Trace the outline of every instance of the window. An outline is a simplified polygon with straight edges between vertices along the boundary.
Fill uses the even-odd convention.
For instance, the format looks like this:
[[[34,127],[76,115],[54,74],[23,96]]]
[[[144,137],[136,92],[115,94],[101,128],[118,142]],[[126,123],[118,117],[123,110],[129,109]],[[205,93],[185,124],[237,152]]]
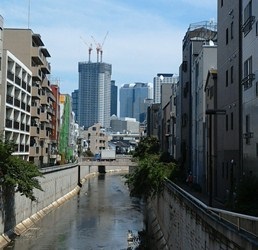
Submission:
[[[256,157],[258,157],[258,143],[256,143]]]
[[[223,161],[222,166],[222,178],[224,178],[225,172],[225,166]]]
[[[256,21],[256,36],[258,36],[258,21]]]
[[[227,161],[226,166],[226,180],[228,180],[229,174],[229,165]]]
[[[256,96],[258,96],[258,82],[256,82]]]
[[[234,36],[233,27],[233,20],[231,23],[231,28],[230,32],[231,36],[231,40],[232,40]]]
[[[226,131],[228,131],[228,115],[226,115]]]
[[[231,66],[230,79],[231,84],[232,84],[234,79],[233,80],[234,76],[234,73],[233,66]]]
[[[244,24],[242,26],[242,31],[243,31],[245,36],[249,33],[252,28],[252,26],[255,20],[255,18],[256,17],[252,16],[252,0],[247,4],[247,5],[244,10]]]
[[[223,0],[221,0],[221,7],[223,7]]]
[[[229,36],[228,27],[226,30],[226,44],[228,44],[228,34]]]
[[[226,87],[228,87],[228,70],[226,70]]]
[[[252,86],[252,82],[255,78],[255,76],[252,72],[252,57],[249,57],[244,63],[244,70],[243,74],[244,78],[243,77],[242,83],[244,86],[244,90],[245,90],[251,87]]]
[[[231,130],[233,130],[233,125],[234,121],[233,116],[233,112],[231,112]]]

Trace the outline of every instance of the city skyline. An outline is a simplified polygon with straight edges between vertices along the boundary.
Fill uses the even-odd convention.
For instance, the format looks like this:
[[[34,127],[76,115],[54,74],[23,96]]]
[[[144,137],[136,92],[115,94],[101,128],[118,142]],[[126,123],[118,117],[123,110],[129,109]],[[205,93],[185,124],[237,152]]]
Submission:
[[[206,20],[216,20],[217,1],[195,1],[183,0],[175,2],[169,1],[143,1],[133,3],[129,1],[120,2],[114,1],[91,1],[83,2],[78,0],[74,2],[62,1],[62,5],[57,1],[46,0],[38,2],[32,0],[14,1],[2,0],[0,8],[0,14],[4,19],[4,28],[31,28],[33,32],[40,34],[51,55],[50,60],[51,64],[52,78],[60,80],[60,86],[63,93],[71,94],[73,90],[78,88],[78,75],[77,62],[82,61],[88,61],[88,47],[84,42],[93,45],[92,58],[93,63],[97,61],[94,40],[101,45],[108,31],[103,48],[103,62],[109,63],[113,65],[112,79],[116,81],[118,88],[126,83],[143,82],[152,82],[154,76],[159,72],[168,72],[177,73],[181,60],[181,49],[183,37],[190,24]]]

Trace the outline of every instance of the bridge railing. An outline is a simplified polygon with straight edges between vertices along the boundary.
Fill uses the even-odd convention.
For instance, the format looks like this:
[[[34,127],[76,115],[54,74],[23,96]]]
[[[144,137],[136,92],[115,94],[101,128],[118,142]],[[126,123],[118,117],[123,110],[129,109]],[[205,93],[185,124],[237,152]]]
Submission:
[[[192,195],[187,192],[183,189],[171,181],[167,179],[166,180],[165,185],[169,188],[176,190],[186,199],[195,204],[198,208],[211,214],[219,219],[231,224],[233,226],[239,231],[242,230],[256,237],[258,237],[258,217],[251,216],[243,214],[233,212],[226,210],[210,207]]]

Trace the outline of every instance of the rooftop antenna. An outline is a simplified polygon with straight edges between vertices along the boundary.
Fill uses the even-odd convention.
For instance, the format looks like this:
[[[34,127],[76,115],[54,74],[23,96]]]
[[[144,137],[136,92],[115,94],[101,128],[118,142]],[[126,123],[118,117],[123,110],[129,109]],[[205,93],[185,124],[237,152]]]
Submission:
[[[88,49],[89,58],[88,61],[90,64],[91,60],[91,54],[92,48],[92,44],[88,45],[88,43],[86,43],[86,41],[81,37],[80,37],[83,42],[87,45]]]

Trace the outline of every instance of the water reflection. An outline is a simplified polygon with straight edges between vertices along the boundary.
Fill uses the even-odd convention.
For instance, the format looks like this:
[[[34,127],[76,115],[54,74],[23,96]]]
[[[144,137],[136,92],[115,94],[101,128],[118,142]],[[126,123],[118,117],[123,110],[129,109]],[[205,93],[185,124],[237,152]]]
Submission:
[[[130,198],[128,189],[124,184],[124,179],[121,175],[115,174],[106,174],[91,179],[86,182],[81,189],[80,194],[47,216],[31,229],[23,235],[19,237],[10,245],[6,249],[63,249],[87,249],[110,249],[114,250],[127,249],[128,246],[127,237],[128,230],[135,232],[141,231],[144,227],[143,220],[143,206],[139,200],[134,198]]]

